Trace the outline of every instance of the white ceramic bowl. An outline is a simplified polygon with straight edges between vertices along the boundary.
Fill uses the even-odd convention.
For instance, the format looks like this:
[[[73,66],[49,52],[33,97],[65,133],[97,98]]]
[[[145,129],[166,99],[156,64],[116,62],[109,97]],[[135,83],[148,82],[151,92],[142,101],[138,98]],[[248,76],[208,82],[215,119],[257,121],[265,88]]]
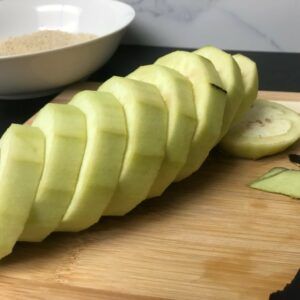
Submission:
[[[103,65],[111,56],[116,49],[125,30],[134,18],[135,12],[130,6],[124,3],[112,0],[0,0],[0,40],[13,36],[17,36],[45,29],[52,30],[60,30],[75,33],[87,33],[96,34],[98,38],[79,44],[58,49],[31,54],[4,57],[0,57],[0,99],[19,99],[45,95],[60,89],[69,84],[81,80]]]

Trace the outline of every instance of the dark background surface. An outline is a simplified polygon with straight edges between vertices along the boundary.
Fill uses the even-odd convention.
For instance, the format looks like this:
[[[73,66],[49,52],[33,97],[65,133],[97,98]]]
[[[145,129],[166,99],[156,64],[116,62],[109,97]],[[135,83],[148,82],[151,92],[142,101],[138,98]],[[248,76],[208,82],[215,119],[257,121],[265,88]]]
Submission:
[[[289,91],[300,91],[300,54],[294,53],[249,52],[239,51],[257,62],[260,78],[260,90]],[[155,59],[176,49],[173,48],[166,48],[145,46],[121,45],[108,63],[104,67],[92,74],[88,80],[95,81],[103,81],[114,75],[125,76],[136,68],[141,65],[154,63]],[[0,100],[0,133],[1,135],[12,122],[17,123],[23,123],[46,103],[52,99],[55,95],[35,99],[19,100]],[[228,51],[235,54],[238,51]]]

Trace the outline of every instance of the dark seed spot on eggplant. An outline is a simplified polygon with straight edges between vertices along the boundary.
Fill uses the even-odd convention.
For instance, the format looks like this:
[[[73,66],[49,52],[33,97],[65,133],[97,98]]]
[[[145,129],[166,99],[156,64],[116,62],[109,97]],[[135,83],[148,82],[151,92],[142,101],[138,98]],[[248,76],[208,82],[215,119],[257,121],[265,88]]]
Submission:
[[[269,118],[265,118],[265,122],[270,123],[272,123],[272,120]]]

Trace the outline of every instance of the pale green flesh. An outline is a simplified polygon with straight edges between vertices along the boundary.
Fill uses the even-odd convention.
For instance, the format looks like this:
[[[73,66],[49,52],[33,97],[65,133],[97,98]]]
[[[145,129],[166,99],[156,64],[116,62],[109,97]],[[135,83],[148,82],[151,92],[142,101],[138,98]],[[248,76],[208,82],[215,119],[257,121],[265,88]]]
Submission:
[[[74,193],[85,149],[86,141],[86,121],[84,115],[78,109],[71,105],[47,104],[39,113],[32,125],[41,129],[45,135],[46,139],[45,165],[35,200],[30,215],[20,239],[23,241],[40,241],[47,237],[50,233],[56,229],[68,207]]]
[[[100,218],[112,197],[118,183],[127,141],[126,122],[122,106],[112,94],[102,92],[88,91],[84,91],[75,95],[69,104],[74,105],[85,114],[87,121],[87,144],[76,189],[71,202],[57,230],[62,231],[77,231],[85,229],[98,222]]]
[[[244,97],[234,118],[233,123],[239,121],[251,107],[257,97],[258,91],[258,73],[256,63],[247,57],[241,54],[232,55],[234,60],[235,60],[239,67],[241,71],[242,78],[244,87]]]
[[[281,194],[295,198],[300,198],[300,170],[292,170],[286,169],[272,176],[270,176],[260,180],[259,179],[252,183],[250,187],[264,191],[268,192]]]
[[[166,66],[177,71],[190,80],[193,88],[197,119],[197,125],[188,155],[186,163],[180,171],[176,178],[176,182],[189,176],[194,172],[198,170],[220,137],[223,120],[223,116],[227,98],[225,93],[219,87],[223,87],[217,72],[211,62],[193,53],[182,51],[176,51],[158,59],[155,64]]]
[[[229,129],[235,116],[238,111],[240,106],[243,101],[244,97],[244,90],[242,77],[241,72],[237,64],[230,54],[225,52],[220,49],[210,46],[206,46],[195,51],[196,54],[206,58],[211,61],[218,72],[222,82],[224,88],[227,92],[228,100],[225,108],[221,137],[225,135]]]
[[[99,90],[112,93],[119,101],[122,105],[125,112],[127,125],[128,141],[118,186],[112,199],[103,215],[123,215],[131,210],[146,198],[153,183],[157,175],[164,157],[167,137],[168,117],[167,109],[163,100],[159,92],[155,86],[131,79],[118,77],[115,76],[101,85]]]
[[[169,114],[168,132],[166,149],[166,153],[158,174],[153,184],[149,193],[148,198],[160,196],[169,185],[174,181],[180,170],[186,162],[191,143],[197,123],[192,85],[184,76],[172,69],[158,65],[147,65],[139,68],[127,76],[134,79],[154,84],[160,92],[167,106]]]
[[[221,148],[233,155],[239,157],[252,159],[256,159],[281,152],[296,142],[300,136],[300,118],[298,114],[282,105],[264,100],[257,100],[253,106],[245,115],[243,119],[230,129],[228,133],[223,139],[220,144]]]
[[[27,125],[20,125],[12,124],[4,134],[1,141],[0,186],[0,259],[10,253],[23,230],[25,224],[29,215],[32,204],[34,200],[42,172],[44,163],[44,154],[45,140],[43,134],[39,129],[31,127]]]

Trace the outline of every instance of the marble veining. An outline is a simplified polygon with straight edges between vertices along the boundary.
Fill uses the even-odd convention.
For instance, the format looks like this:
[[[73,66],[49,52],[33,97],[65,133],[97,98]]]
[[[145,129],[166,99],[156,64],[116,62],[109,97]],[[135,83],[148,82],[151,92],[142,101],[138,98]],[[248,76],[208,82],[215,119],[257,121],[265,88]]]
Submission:
[[[246,28],[251,31],[258,36],[259,36],[270,44],[270,46],[276,50],[280,51],[282,52],[283,50],[281,46],[270,36],[269,36],[261,30],[256,27],[240,17],[239,15],[234,12],[225,10],[226,9],[222,9],[222,11],[226,14],[227,14],[237,21],[240,25],[245,27]]]
[[[300,0],[294,0],[121,0],[133,6],[137,13],[136,19],[125,38],[125,43],[194,48],[206,44],[213,44],[226,49],[271,51],[294,52],[300,52],[300,40],[297,33],[300,28]]]

